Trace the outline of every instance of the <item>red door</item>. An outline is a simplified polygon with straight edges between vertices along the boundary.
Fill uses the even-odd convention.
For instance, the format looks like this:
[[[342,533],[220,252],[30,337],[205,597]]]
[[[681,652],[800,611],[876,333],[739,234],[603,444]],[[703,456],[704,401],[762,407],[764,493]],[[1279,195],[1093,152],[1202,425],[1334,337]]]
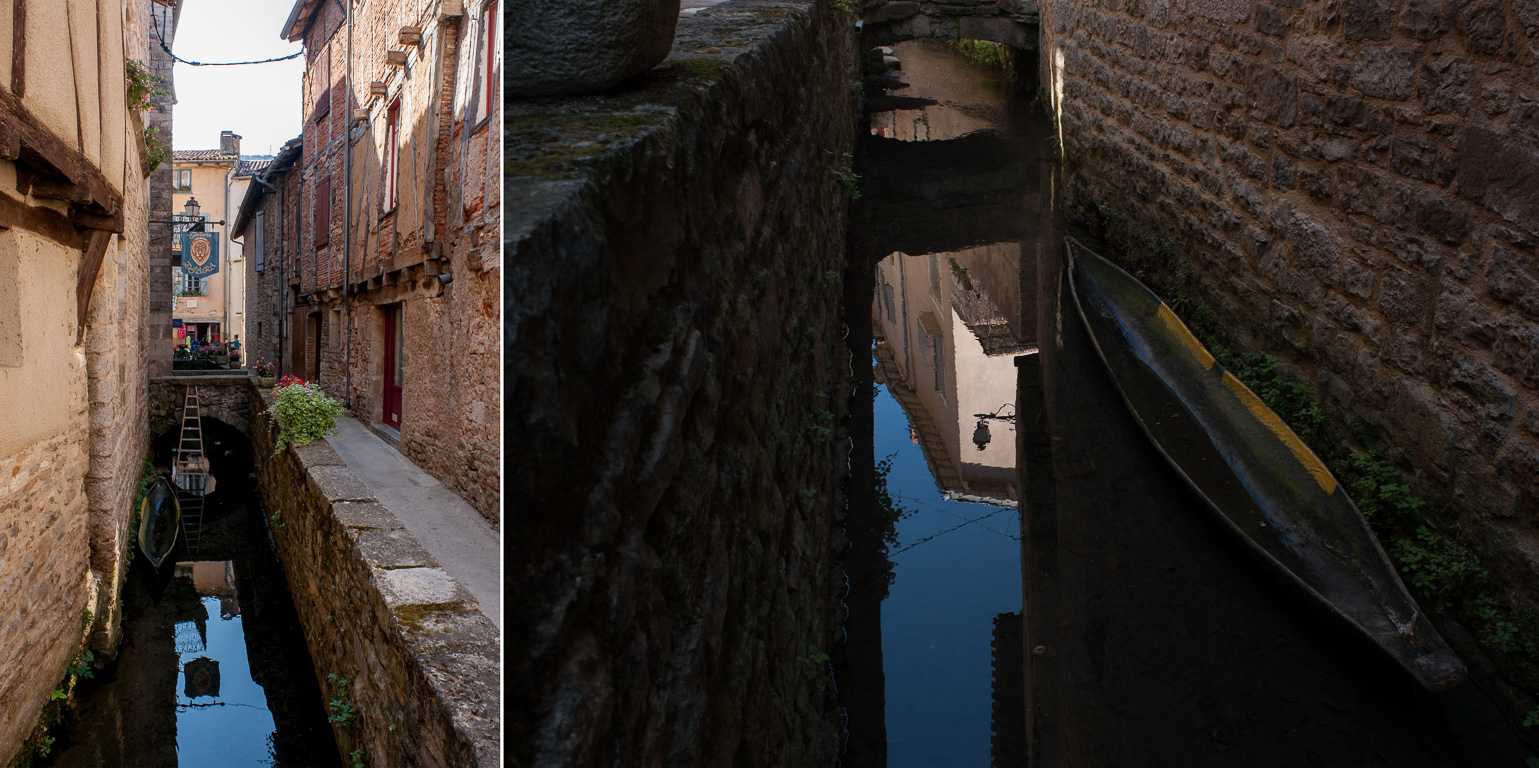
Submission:
[[[402,313],[400,304],[385,307],[385,350],[383,376],[383,423],[398,430],[401,424],[403,374],[402,359]]]

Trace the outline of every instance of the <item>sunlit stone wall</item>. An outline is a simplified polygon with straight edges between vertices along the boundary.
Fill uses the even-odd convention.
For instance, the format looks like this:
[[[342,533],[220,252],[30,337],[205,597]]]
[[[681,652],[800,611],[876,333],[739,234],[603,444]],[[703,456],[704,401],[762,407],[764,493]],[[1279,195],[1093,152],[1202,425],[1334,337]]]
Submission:
[[[850,363],[839,326],[848,201],[837,172],[851,151],[859,114],[854,17],[825,3],[731,0],[681,20],[672,55],[663,65],[601,96],[509,102],[505,330],[508,651],[509,743],[515,765],[832,765],[838,748],[831,696],[816,655],[834,643],[840,494],[848,447],[838,428]]]
[[[265,410],[272,402],[272,390],[258,390],[248,381],[248,396],[252,406],[251,436],[261,500],[325,700],[350,699],[357,714],[353,722],[332,724],[341,754],[361,754],[369,766],[500,766],[499,734],[501,710],[498,682],[499,633],[464,587],[450,577],[390,510],[355,476],[325,440],[275,453],[275,429]]]

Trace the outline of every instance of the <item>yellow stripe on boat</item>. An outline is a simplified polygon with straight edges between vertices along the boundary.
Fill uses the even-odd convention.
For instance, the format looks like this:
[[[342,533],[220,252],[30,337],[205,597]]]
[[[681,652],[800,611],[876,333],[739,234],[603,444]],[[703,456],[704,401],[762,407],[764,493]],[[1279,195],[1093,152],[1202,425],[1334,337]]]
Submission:
[[[1203,346],[1165,303],[1161,302],[1157,311],[1157,315],[1175,337],[1183,342],[1203,366],[1205,370],[1211,370],[1216,360]]]
[[[1337,486],[1336,480],[1324,465],[1282,421],[1280,417],[1268,407],[1251,391],[1229,372],[1225,371],[1223,377],[1224,384],[1242,401],[1255,417],[1259,420],[1285,444],[1327,495],[1334,493]]]

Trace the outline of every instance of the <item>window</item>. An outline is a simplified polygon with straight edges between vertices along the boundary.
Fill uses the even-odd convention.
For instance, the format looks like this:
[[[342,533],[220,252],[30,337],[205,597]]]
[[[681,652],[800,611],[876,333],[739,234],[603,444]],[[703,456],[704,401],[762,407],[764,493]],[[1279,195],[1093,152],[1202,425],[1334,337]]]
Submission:
[[[341,340],[343,328],[343,314],[341,309],[332,309],[329,315],[329,332],[330,348],[337,349],[341,348]]]
[[[191,169],[174,169],[174,186],[177,191],[191,191],[192,185],[192,174]]]
[[[330,54],[329,45],[322,47],[315,64],[315,79],[312,85],[313,89],[318,93],[314,111],[316,121],[318,122],[329,114],[331,99],[331,87]]]
[[[253,246],[254,266],[255,272],[264,272],[264,224],[265,212],[257,211],[254,218],[254,225],[255,229],[252,240]]]
[[[386,115],[385,150],[386,156],[385,161],[384,210],[388,212],[396,209],[398,197],[397,189],[399,154],[398,142],[400,100],[398,96],[390,105]]]
[[[499,67],[501,60],[501,44],[502,36],[498,33],[500,17],[500,0],[490,0],[484,8],[482,16],[481,45],[478,51],[475,103],[471,122],[476,125],[491,115],[496,105],[496,84],[500,82]]]
[[[206,294],[207,284],[207,279],[187,275],[180,267],[173,267],[173,279],[176,296],[201,296]]]
[[[318,178],[315,184],[315,192],[313,228],[313,243],[315,248],[320,248],[329,244],[331,216],[331,203],[330,176],[327,174]]]

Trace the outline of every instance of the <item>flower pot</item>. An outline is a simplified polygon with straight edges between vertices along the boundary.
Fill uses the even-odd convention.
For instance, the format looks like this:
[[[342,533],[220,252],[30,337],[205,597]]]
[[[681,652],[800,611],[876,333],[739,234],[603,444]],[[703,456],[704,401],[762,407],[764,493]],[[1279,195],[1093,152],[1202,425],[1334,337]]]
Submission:
[[[274,387],[277,381],[276,377],[266,377],[258,376],[256,378],[257,386],[265,388],[270,388]]]

